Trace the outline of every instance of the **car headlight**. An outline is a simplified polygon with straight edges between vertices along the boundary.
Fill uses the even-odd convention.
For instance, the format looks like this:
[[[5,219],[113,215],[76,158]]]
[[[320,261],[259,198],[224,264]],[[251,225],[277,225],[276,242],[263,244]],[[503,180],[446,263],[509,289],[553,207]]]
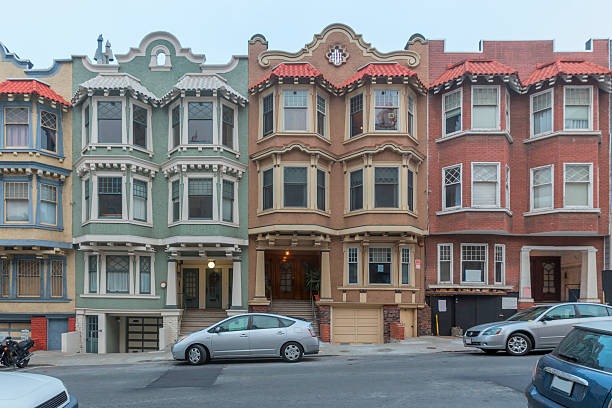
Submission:
[[[176,345],[177,344],[181,342],[189,337],[189,335],[184,335],[186,336],[183,336],[176,341]]]
[[[488,336],[489,335],[497,335],[501,333],[502,332],[502,328],[500,327],[493,327],[483,331],[482,335]]]

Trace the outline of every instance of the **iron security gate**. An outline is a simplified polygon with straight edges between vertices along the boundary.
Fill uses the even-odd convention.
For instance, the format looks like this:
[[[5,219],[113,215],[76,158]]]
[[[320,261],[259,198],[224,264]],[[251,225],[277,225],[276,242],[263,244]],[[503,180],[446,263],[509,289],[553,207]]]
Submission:
[[[127,317],[127,352],[133,352],[152,351],[159,350],[159,330],[162,326],[162,317]]]
[[[98,353],[98,316],[86,316],[86,353]]]

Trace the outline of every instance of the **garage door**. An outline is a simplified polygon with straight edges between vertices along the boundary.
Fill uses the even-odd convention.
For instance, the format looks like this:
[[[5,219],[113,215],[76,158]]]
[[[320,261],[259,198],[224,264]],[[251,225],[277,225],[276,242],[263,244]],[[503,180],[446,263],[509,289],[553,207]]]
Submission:
[[[159,328],[162,327],[162,317],[129,317],[127,320],[127,351],[130,352],[153,351],[159,350]]]
[[[382,343],[382,317],[380,308],[333,308],[332,313],[333,320],[332,323],[332,343]]]

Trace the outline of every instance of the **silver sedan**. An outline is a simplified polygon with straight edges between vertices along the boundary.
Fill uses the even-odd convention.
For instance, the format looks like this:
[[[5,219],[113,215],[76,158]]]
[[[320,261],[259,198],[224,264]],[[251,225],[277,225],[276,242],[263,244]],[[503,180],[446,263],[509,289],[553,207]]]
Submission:
[[[476,347],[487,353],[492,354],[504,349],[511,355],[524,355],[535,349],[554,349],[576,324],[600,320],[612,320],[612,308],[601,304],[585,303],[561,303],[549,305],[539,305],[521,311],[504,321],[489,323],[476,326],[466,330],[463,339],[465,346]]]
[[[204,329],[182,337],[171,347],[174,360],[186,360],[193,365],[197,365],[205,363],[211,359],[224,358],[279,357],[289,362],[296,362],[301,360],[304,355],[317,354],[319,350],[319,341],[315,334],[310,322],[280,315],[257,313],[249,313],[228,318],[216,324]]]

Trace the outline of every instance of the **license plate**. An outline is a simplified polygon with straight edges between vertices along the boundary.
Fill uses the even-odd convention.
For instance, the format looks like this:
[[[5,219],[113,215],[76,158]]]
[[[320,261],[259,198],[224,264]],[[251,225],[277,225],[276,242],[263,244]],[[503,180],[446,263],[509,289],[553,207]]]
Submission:
[[[574,382],[563,379],[557,376],[554,376],[552,381],[551,384],[551,388],[562,392],[568,395],[568,396],[571,395],[573,389],[574,383]]]
[[[472,339],[468,338],[465,339],[465,344],[472,344]]]

